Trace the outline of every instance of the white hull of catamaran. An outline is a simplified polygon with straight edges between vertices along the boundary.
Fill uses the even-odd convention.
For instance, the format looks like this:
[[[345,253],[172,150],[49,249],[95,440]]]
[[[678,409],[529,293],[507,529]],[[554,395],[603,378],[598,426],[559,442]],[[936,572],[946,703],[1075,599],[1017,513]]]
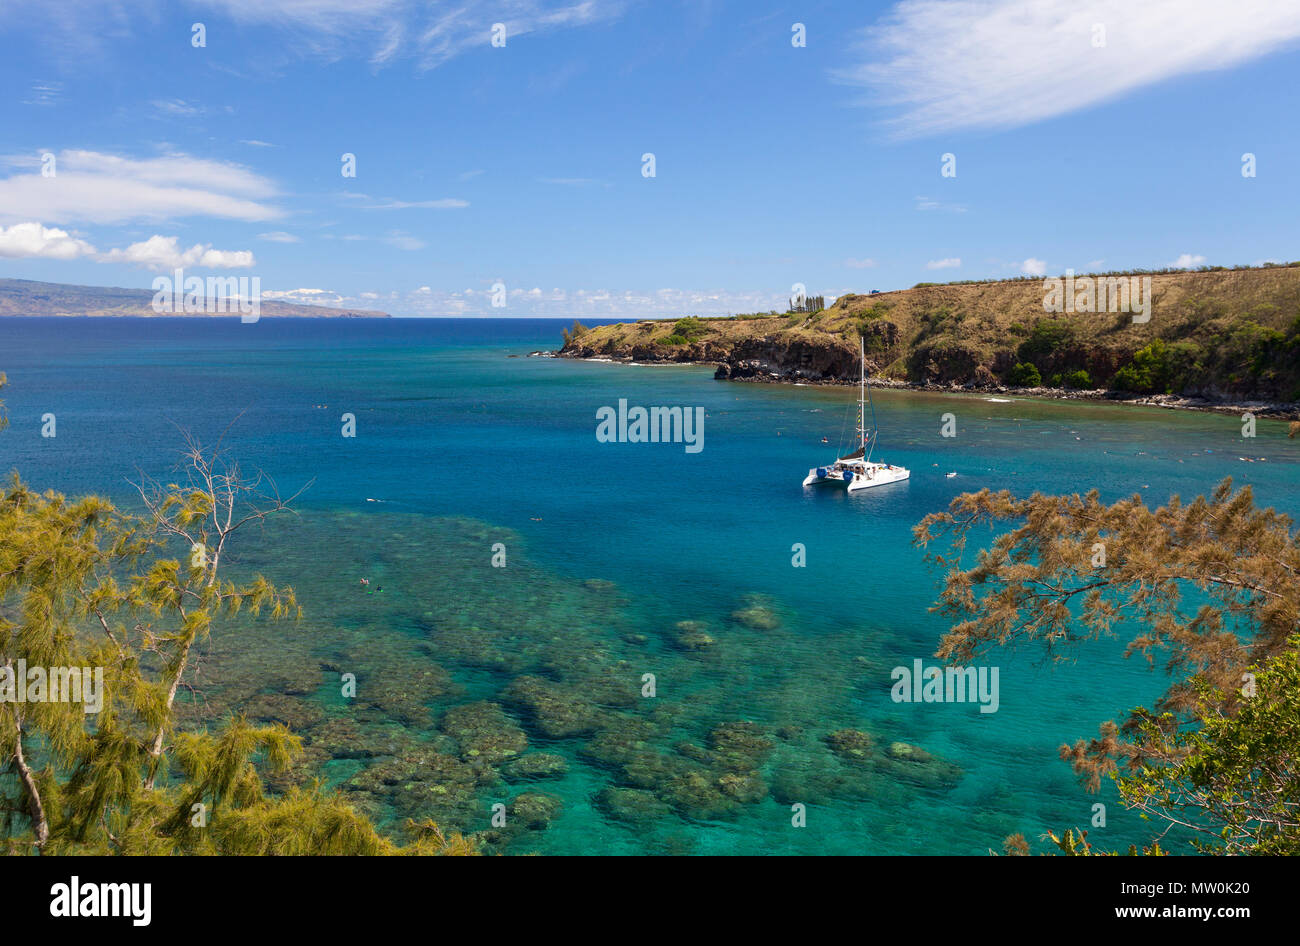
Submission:
[[[905,468],[889,465],[869,464],[859,471],[832,467],[812,468],[803,482],[804,487],[828,483],[845,486],[848,492],[899,482],[910,478],[910,472]]]

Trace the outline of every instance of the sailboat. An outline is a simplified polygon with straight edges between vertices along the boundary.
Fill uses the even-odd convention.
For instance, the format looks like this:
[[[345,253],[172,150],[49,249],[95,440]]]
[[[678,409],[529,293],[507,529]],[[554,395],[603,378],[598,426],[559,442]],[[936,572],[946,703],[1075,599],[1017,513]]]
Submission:
[[[860,338],[860,391],[857,421],[857,449],[826,466],[816,467],[810,470],[802,485],[806,487],[827,483],[846,486],[848,492],[899,482],[910,478],[910,472],[905,468],[891,464],[871,461],[877,434],[873,403],[870,408],[873,422],[869,437],[865,427],[865,409],[870,397],[866,382],[864,345]]]

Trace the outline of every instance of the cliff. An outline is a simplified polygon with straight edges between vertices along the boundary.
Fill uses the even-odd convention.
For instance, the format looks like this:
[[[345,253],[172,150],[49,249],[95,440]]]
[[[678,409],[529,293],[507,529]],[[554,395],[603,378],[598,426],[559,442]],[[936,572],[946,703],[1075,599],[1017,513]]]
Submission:
[[[1049,311],[1044,302],[1058,309],[1043,278],[936,285],[868,295],[845,295],[821,312],[635,322],[585,328],[567,334],[560,356],[650,362],[714,363],[720,379],[842,384],[858,378],[858,335],[864,338],[871,375],[914,386],[934,388],[1058,388],[1136,396],[1169,395],[1218,403],[1252,401],[1286,404],[1300,401],[1300,263],[1252,268],[1103,275],[1091,278],[1095,287],[1136,279],[1129,312],[1089,304],[1084,276],[1061,286],[1075,292],[1079,307],[1102,311]]]

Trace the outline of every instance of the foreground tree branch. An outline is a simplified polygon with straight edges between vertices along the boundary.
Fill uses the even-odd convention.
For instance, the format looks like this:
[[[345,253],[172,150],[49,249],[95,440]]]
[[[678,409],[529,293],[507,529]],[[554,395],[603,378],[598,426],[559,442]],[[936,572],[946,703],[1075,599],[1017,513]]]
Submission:
[[[1227,478],[1210,495],[1185,504],[1176,496],[1161,508],[1149,509],[1139,495],[1106,506],[1095,490],[1085,495],[1015,497],[1005,491],[962,494],[945,511],[926,516],[914,529],[914,543],[927,549],[926,560],[948,569],[934,611],[953,620],[937,649],[938,658],[971,663],[998,646],[1038,646],[1050,660],[1066,659],[1083,640],[1124,639],[1126,656],[1140,654],[1154,665],[1159,658],[1173,681],[1151,710],[1137,706],[1121,720],[1102,722],[1098,736],[1061,747],[1060,753],[1090,789],[1097,789],[1103,776],[1117,777],[1127,804],[1195,833],[1225,831],[1229,850],[1258,842],[1265,822],[1288,834],[1294,831],[1294,768],[1300,733],[1290,730],[1290,751],[1256,759],[1252,769],[1219,773],[1236,787],[1225,797],[1223,785],[1186,766],[1208,757],[1207,734],[1227,735],[1252,722],[1264,704],[1254,702],[1256,676],[1275,682],[1274,708],[1300,703],[1300,681],[1283,672],[1300,645],[1300,540],[1287,516],[1255,506],[1250,488],[1235,491]],[[963,560],[970,536],[989,529],[991,541],[968,566]],[[1232,812],[1251,809],[1245,828]],[[937,542],[947,542],[946,555],[929,550]],[[1275,811],[1271,822],[1259,812]]]
[[[156,609],[169,609],[179,621],[179,630],[164,639],[167,679],[164,708],[169,716],[190,662],[193,648],[209,634],[213,618],[220,613],[235,614],[246,606],[256,614],[269,605],[273,619],[300,615],[292,589],[277,589],[260,576],[244,586],[219,581],[227,546],[244,526],[264,523],[270,516],[291,511],[291,505],[311,484],[282,499],[273,481],[260,470],[247,477],[223,447],[225,433],[211,449],[206,448],[191,433],[182,431],[185,446],[179,466],[181,480],[164,486],[143,474],[135,487],[147,511],[146,519],[161,540],[182,540],[189,558],[186,569],[171,561],[161,562],[136,586],[140,598],[153,602]],[[163,755],[167,726],[159,722],[148,751],[153,762],[144,787],[153,789]]]

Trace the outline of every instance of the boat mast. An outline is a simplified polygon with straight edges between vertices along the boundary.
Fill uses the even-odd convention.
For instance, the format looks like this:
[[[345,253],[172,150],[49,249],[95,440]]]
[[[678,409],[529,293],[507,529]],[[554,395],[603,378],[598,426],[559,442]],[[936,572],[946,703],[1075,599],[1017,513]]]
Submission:
[[[865,355],[864,342],[860,336],[861,369],[859,414],[860,420],[861,435],[863,439],[864,459],[869,463],[878,434],[874,410],[874,403],[870,401],[869,389],[865,387]],[[871,406],[872,426],[872,434],[869,451],[866,443],[862,401],[864,392]]]
[[[865,394],[865,353],[863,340],[860,335],[860,391],[858,417],[859,446],[865,454],[866,449],[864,404]]]

